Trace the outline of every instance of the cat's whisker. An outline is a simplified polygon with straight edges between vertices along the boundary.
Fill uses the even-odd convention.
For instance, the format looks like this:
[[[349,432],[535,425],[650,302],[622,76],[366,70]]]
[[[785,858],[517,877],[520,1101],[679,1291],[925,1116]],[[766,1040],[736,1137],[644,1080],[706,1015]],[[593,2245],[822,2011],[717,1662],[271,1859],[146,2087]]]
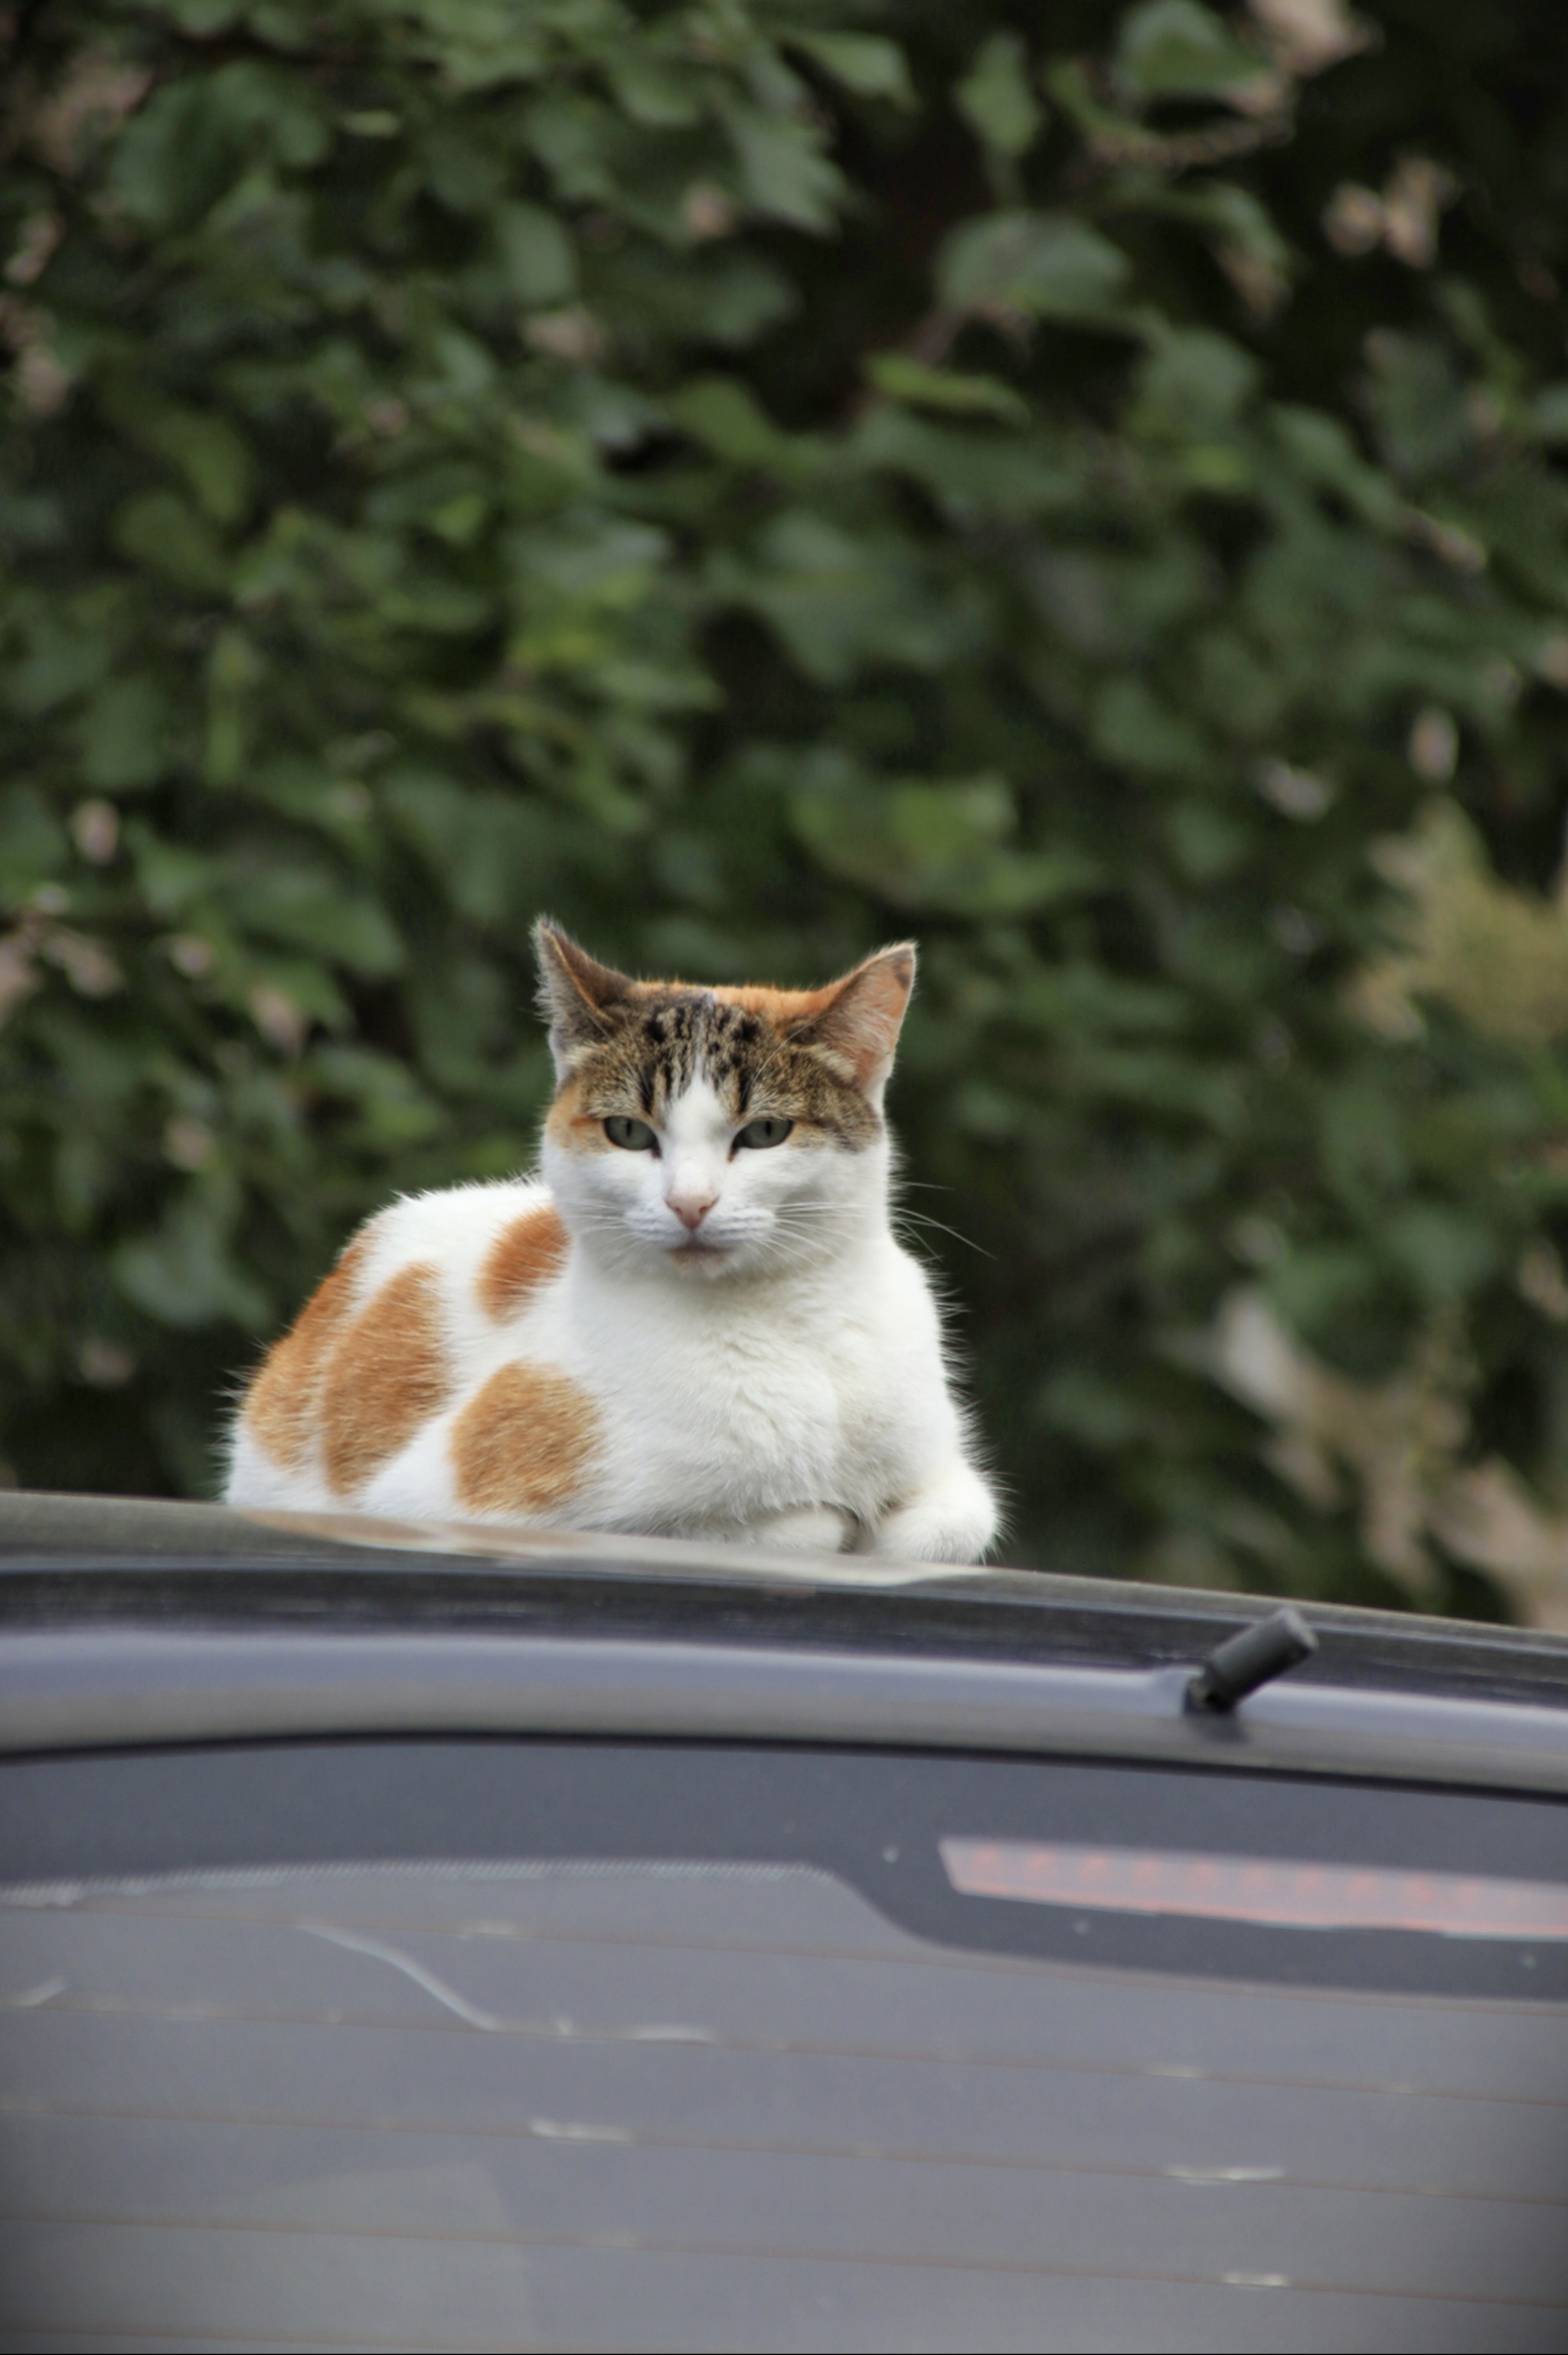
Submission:
[[[896,1215],[898,1223],[911,1223],[949,1235],[980,1255],[993,1260],[997,1255],[953,1227],[927,1214],[901,1207]]]

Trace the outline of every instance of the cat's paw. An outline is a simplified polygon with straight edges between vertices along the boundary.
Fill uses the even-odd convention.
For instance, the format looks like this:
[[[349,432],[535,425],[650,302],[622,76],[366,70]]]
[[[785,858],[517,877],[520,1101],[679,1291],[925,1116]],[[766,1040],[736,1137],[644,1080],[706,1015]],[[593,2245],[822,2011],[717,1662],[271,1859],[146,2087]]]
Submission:
[[[969,1465],[960,1461],[906,1503],[889,1511],[876,1526],[871,1550],[881,1558],[966,1564],[980,1561],[998,1536],[999,1517],[995,1500],[984,1479]]]
[[[742,1542],[769,1550],[805,1554],[831,1554],[846,1550],[853,1541],[855,1525],[850,1515],[832,1507],[794,1508],[748,1524],[742,1535]]]

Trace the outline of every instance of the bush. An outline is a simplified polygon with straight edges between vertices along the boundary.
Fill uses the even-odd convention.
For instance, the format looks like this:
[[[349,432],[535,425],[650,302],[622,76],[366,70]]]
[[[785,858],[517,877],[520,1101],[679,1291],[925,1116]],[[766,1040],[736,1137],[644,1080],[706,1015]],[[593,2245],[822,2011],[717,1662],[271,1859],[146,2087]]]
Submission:
[[[1555,1578],[1565,1465],[1568,949],[1557,905],[1568,666],[1568,382],[1562,381],[1565,23],[1550,0],[1388,0],[1353,20],[1337,0],[1027,7],[772,0],[43,0],[5,18],[7,429],[0,483],[4,1322],[0,1384],[11,1464],[25,1483],[206,1492],[223,1397],[362,1214],[397,1190],[511,1171],[528,1159],[547,1065],[529,1008],[528,922],[546,907],[609,959],[709,978],[821,979],[887,936],[919,935],[924,975],[896,1092],[916,1226],[961,1295],[982,1416],[1013,1497],[1015,1559],[1497,1614],[1530,1604],[1499,1572]]]

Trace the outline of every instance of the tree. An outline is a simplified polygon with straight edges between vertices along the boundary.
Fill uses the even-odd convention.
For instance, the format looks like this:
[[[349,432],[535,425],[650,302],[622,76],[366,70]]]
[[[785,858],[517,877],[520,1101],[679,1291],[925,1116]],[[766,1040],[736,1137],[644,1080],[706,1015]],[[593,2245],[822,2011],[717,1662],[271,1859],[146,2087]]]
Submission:
[[[1495,1614],[1525,1552],[1551,1586],[1567,1472],[1565,962],[1555,904],[1568,682],[1568,383],[1562,378],[1568,29],[1547,0],[1390,0],[1353,19],[1338,0],[1015,8],[608,0],[42,0],[6,17],[2,333],[12,356],[0,495],[0,666],[4,675],[0,1407],[17,1477],[79,1487],[207,1490],[222,1399],[360,1216],[391,1193],[525,1163],[547,1071],[529,1007],[528,920],[547,907],[606,957],[705,978],[820,979],[890,934],[916,932],[926,957],[896,1093],[915,1228],[947,1267],[1014,1516],[1014,1559]]]

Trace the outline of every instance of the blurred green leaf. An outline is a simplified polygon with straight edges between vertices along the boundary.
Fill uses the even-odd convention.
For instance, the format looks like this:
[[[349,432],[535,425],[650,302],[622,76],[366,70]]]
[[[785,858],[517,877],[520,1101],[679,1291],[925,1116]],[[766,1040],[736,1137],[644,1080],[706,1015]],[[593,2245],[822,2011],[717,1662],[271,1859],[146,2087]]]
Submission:
[[[111,1259],[114,1279],[128,1299],[160,1325],[189,1329],[223,1318],[254,1329],[263,1324],[269,1305],[264,1294],[234,1263],[218,1223],[207,1202],[193,1189],[173,1204],[156,1233],[121,1245]]]
[[[546,308],[570,304],[577,293],[577,273],[574,248],[562,224],[549,212],[535,205],[510,202],[498,207],[494,225],[496,245],[508,287],[519,302],[529,307]]]
[[[228,569],[221,546],[205,519],[173,492],[144,492],[125,502],[113,518],[112,540],[120,553],[175,587],[197,593],[221,594],[228,585]]]
[[[882,36],[842,32],[835,33],[798,33],[791,36],[791,46],[814,60],[830,77],[858,96],[885,100],[902,109],[913,108],[916,101],[905,53],[897,43]]]
[[[1016,310],[1037,317],[1068,319],[1091,317],[1107,310],[1121,292],[1129,272],[1125,254],[1095,229],[1069,215],[1018,211],[994,214],[964,224],[949,235],[938,261],[938,282],[943,302],[959,311]]]
[[[1031,86],[1027,50],[1018,35],[996,32],[980,44],[967,76],[955,87],[955,101],[961,115],[986,147],[1011,160],[1022,155],[1033,144],[1044,122],[1044,112]]]
[[[971,915],[1016,915],[1080,894],[1097,879],[1093,863],[1065,849],[1032,857],[1015,846],[1016,815],[1007,783],[994,774],[930,784],[913,782],[878,787],[847,773],[801,786],[791,798],[794,822],[804,841],[827,868],[900,909],[949,909]]]
[[[838,171],[822,152],[821,139],[812,125],[799,117],[771,115],[737,101],[726,110],[726,120],[749,199],[760,213],[801,229],[824,232],[832,226],[842,186]]]
[[[1138,400],[1128,419],[1130,431],[1192,442],[1229,424],[1245,404],[1261,377],[1257,362],[1230,338],[1202,329],[1179,331],[1161,336],[1139,370]]]
[[[961,414],[991,416],[1008,422],[1027,422],[1031,414],[1027,403],[1019,394],[995,378],[934,368],[904,355],[888,353],[873,356],[866,363],[866,375],[881,392],[915,407]]]
[[[790,442],[765,415],[748,388],[727,377],[694,379],[668,404],[673,420],[718,456],[744,465],[774,466],[790,464]]]
[[[1134,96],[1145,100],[1224,96],[1239,83],[1256,80],[1261,70],[1258,56],[1237,42],[1222,19],[1194,0],[1144,0],[1122,20],[1116,55],[1118,72]]]

